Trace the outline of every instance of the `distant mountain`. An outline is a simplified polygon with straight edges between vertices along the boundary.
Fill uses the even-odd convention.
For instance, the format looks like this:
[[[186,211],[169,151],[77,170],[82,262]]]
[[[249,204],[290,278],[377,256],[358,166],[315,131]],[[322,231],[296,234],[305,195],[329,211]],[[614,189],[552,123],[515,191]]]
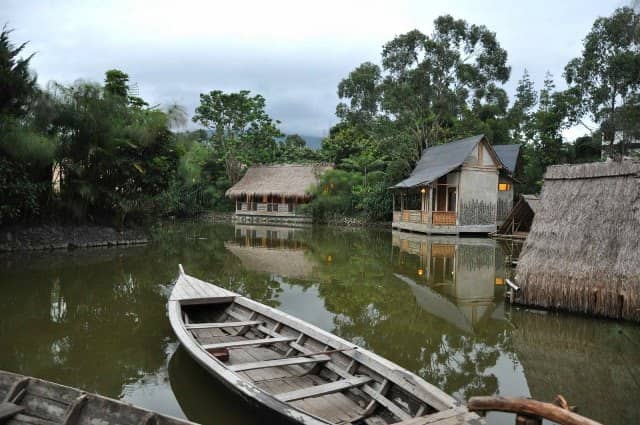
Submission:
[[[322,141],[324,137],[320,136],[305,135],[299,134],[306,142],[307,146],[315,150],[317,150],[321,148]],[[206,132],[208,136],[213,135],[213,131],[208,129],[203,130]],[[282,141],[287,136],[284,136],[277,139],[278,141]]]
[[[306,142],[308,147],[313,148],[311,149],[317,150],[321,148],[322,141],[323,137],[317,136],[304,135],[300,135]]]
[[[321,147],[322,141],[324,137],[318,136],[311,136],[309,135],[297,134],[305,140],[307,147],[308,147],[314,150],[319,150]],[[284,136],[277,139],[278,141],[282,141],[284,140],[286,136]],[[297,133],[290,133],[292,134],[286,134],[288,135],[292,135]]]

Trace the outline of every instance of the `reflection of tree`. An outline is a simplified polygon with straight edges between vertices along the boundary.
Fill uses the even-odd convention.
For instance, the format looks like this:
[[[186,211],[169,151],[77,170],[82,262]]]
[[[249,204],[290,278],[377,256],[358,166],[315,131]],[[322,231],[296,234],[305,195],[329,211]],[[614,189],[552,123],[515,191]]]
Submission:
[[[2,287],[11,296],[0,299],[0,309],[4,312],[0,336],[3,341],[11,341],[9,348],[1,353],[2,367],[29,375],[36,375],[116,397],[123,383],[135,378],[138,374],[154,370],[162,364],[168,331],[165,316],[164,299],[158,287],[163,278],[144,256],[145,249],[101,250],[33,255],[18,260],[8,269]]]
[[[488,319],[473,335],[465,334],[446,321],[432,315],[418,306],[408,285],[393,276],[395,266],[391,257],[391,241],[389,232],[368,231],[350,233],[342,232],[334,237],[329,231],[314,236],[311,245],[319,263],[324,264],[319,273],[323,278],[319,288],[327,309],[336,315],[334,332],[347,339],[363,345],[381,355],[415,372],[444,391],[465,399],[474,395],[497,393],[498,387],[497,378],[487,370],[494,366],[504,347],[504,323]],[[493,248],[484,247],[483,256],[473,263],[485,267],[494,262]],[[334,260],[330,263],[321,261],[331,252]],[[420,267],[418,263],[408,266],[414,274]]]
[[[599,321],[592,318],[538,312],[514,311],[512,316],[515,327],[511,335],[515,352],[523,367],[532,397],[541,400],[552,400],[556,394],[562,394],[570,403],[579,406],[580,413],[603,423],[640,424],[640,412],[638,405],[640,390],[640,329],[637,325]]]

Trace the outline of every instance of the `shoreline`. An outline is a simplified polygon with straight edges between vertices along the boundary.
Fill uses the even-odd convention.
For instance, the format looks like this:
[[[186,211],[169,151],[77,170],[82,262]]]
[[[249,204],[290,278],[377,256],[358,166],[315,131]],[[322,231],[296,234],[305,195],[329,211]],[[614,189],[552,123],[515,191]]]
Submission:
[[[69,250],[80,248],[117,246],[146,244],[149,240],[148,234],[140,229],[126,229],[120,232],[111,227],[95,225],[70,225],[40,224],[30,226],[20,225],[0,229],[0,253],[32,251]]]

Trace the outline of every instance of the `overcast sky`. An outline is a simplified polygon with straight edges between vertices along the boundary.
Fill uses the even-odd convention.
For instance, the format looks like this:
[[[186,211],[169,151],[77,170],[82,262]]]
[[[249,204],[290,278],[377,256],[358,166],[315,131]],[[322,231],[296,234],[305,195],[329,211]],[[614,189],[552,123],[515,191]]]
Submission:
[[[483,24],[496,33],[499,41],[508,52],[512,75],[506,87],[510,95],[526,67],[539,87],[547,70],[553,73],[559,87],[563,86],[562,71],[566,63],[580,53],[582,40],[597,17],[610,15],[615,8],[629,3],[623,0],[467,1],[350,1],[346,0],[294,1],[257,0],[199,1],[90,1],[0,0],[0,21],[15,29],[11,39],[15,43],[29,40],[28,51],[37,53],[31,63],[41,85],[53,80],[67,84],[79,79],[103,81],[105,70],[115,68],[125,71],[139,88],[140,95],[151,104],[181,103],[192,116],[201,93],[216,89],[231,91],[246,89],[265,96],[270,116],[281,121],[283,132],[323,136],[336,121],[337,83],[363,61],[379,62],[382,45],[397,35],[415,29],[430,34],[433,21],[438,15],[449,14],[475,24]]]

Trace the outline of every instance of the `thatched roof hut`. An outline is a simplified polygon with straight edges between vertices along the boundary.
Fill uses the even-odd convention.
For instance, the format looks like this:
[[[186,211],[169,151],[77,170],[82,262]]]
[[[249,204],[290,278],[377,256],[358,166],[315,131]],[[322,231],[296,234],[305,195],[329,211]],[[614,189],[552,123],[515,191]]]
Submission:
[[[227,190],[226,195],[232,198],[237,198],[247,196],[261,197],[274,195],[284,197],[303,199],[309,198],[311,186],[317,184],[321,174],[333,167],[326,164],[283,164],[279,165],[261,165],[251,166],[240,180],[233,186]]]
[[[522,288],[516,301],[523,304],[630,320],[640,321],[640,162],[626,161],[549,167],[546,174],[539,207],[516,269],[516,280]]]

